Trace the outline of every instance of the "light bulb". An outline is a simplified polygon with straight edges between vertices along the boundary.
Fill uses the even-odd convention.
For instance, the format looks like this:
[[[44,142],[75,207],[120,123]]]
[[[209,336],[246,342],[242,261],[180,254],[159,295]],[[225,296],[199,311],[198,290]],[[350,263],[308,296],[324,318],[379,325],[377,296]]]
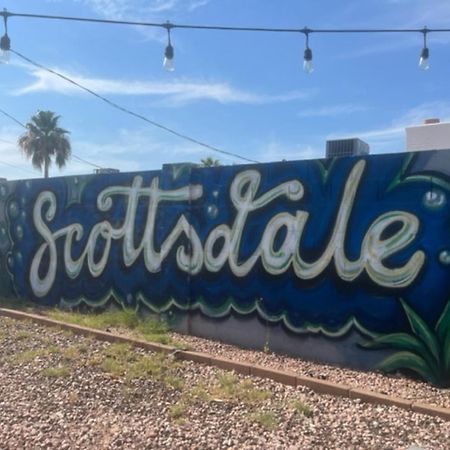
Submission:
[[[305,72],[309,74],[313,72],[314,70],[312,59],[312,53],[311,49],[307,47],[305,50],[304,55],[304,59],[303,68]]]
[[[174,50],[171,44],[170,44],[166,46],[164,57],[163,66],[165,70],[170,72],[174,71],[174,60],[173,62],[174,56]]]
[[[422,50],[421,55],[419,61],[419,67],[423,70],[428,70],[429,68],[429,49],[426,47],[425,46]]]
[[[0,63],[8,64],[10,59],[10,52],[8,51],[0,50]]]
[[[0,41],[0,62],[3,63],[8,63],[10,58],[10,40],[9,36],[6,34],[4,35],[3,35]]]

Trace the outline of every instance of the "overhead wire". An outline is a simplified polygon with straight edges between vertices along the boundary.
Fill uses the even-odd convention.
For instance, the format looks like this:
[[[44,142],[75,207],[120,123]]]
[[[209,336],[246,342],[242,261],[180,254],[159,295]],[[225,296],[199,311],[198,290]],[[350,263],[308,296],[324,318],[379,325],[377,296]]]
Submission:
[[[1,164],[12,167],[13,168],[20,170],[27,173],[33,173],[31,174],[36,175],[36,173],[31,171],[31,170],[26,169],[16,165],[9,163],[0,160],[0,164]]]
[[[174,129],[152,120],[141,114],[135,112],[97,93],[91,89],[70,78],[31,59],[19,52],[11,48],[10,51],[18,57],[36,67],[44,70],[66,81],[92,95],[114,108],[139,119],[153,126],[161,129],[180,138],[213,151],[221,154],[253,163],[258,163],[259,161],[245,157],[236,153],[227,151],[211,145],[183,133],[179,132]]]

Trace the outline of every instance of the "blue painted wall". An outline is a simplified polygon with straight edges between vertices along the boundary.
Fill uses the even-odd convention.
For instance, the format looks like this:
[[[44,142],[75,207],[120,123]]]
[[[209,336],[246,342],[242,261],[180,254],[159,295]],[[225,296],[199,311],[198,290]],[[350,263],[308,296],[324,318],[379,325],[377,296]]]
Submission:
[[[0,208],[1,294],[28,298],[43,304],[102,305],[112,299],[128,306],[144,305],[156,312],[183,314],[199,310],[204,318],[257,317],[267,324],[280,324],[289,336],[322,335],[337,342],[353,331],[361,335],[360,357],[382,348],[391,350],[391,355],[379,364],[388,371],[403,366],[436,383],[444,385],[450,374],[450,232],[450,151],[394,154],[364,157],[205,168],[188,165],[167,165],[160,171],[56,178],[2,183],[0,187]]]

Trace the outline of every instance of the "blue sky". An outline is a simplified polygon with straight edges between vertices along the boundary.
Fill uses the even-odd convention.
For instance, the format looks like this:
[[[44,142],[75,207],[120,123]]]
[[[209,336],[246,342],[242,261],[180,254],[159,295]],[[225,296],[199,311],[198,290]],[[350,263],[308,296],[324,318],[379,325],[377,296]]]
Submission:
[[[11,17],[8,23],[12,47],[35,61],[57,70],[116,102],[149,118],[214,146],[260,161],[307,159],[323,156],[327,138],[359,136],[370,144],[372,153],[398,152],[404,149],[404,127],[420,123],[426,117],[450,118],[450,63],[450,34],[429,34],[430,69],[424,73],[417,66],[422,43],[422,35],[310,35],[310,46],[313,50],[315,70],[310,76],[302,71],[304,35],[208,31],[175,29],[172,33],[176,70],[170,74],[162,69],[162,57],[166,41],[166,30],[20,18]],[[14,12],[162,22],[169,20],[175,23],[298,28],[393,27],[447,27],[450,22],[450,2],[446,0],[280,0],[4,0],[0,6]],[[225,164],[242,163],[238,159],[216,154],[119,112],[48,73],[27,65],[12,55],[10,64],[0,66],[0,107],[25,123],[37,109],[52,110],[61,116],[61,125],[71,131],[72,153],[104,167],[114,167],[126,171],[157,169],[165,162],[195,162],[210,155]],[[40,177],[14,144],[23,130],[0,114],[0,176],[10,179]],[[51,176],[92,173],[93,167],[73,160],[62,172],[53,167]]]

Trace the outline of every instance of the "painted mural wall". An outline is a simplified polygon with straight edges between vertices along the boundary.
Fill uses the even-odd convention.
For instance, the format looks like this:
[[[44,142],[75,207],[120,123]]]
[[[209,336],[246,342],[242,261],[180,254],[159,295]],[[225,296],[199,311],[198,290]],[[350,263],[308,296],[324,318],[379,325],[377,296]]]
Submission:
[[[0,295],[26,298],[47,305],[104,305],[111,300],[130,307],[142,307],[172,318],[174,327],[200,335],[207,335],[250,345],[259,344],[250,337],[262,332],[264,343],[271,348],[271,331],[274,349],[358,367],[392,370],[407,369],[438,385],[450,384],[450,150],[347,158],[207,168],[184,165],[165,165],[161,171],[154,171],[6,182],[0,184]]]

